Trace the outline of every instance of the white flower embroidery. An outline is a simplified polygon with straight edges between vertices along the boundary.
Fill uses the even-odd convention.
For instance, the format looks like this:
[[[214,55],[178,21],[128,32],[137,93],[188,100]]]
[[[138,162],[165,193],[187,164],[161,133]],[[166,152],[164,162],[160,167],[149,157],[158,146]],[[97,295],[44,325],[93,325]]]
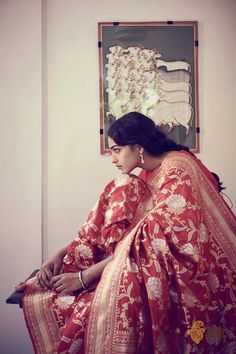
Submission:
[[[183,211],[183,209],[186,205],[186,201],[185,199],[182,195],[178,194],[172,194],[167,198],[165,202],[168,207],[168,210],[173,213],[177,214],[181,214]]]
[[[73,354],[77,353],[81,346],[83,342],[84,341],[80,338],[78,339],[73,341],[68,351],[68,353]]]
[[[76,247],[76,251],[82,256],[85,258],[92,258],[93,256],[91,249],[88,246],[81,244]]]
[[[113,217],[115,209],[116,210],[122,209],[122,208],[124,205],[125,199],[125,195],[122,201],[118,201],[114,202],[110,205],[110,207],[105,213],[105,225],[107,225],[111,223],[111,218]]]
[[[162,239],[155,239],[151,241],[152,246],[155,253],[158,254],[159,252],[166,253],[168,252],[168,247],[166,241]]]
[[[202,222],[199,227],[200,240],[202,243],[206,243],[208,240],[208,235],[206,227]]]
[[[117,187],[128,184],[130,179],[130,176],[127,174],[122,174],[122,175],[117,177],[114,181],[115,185],[115,187]]]
[[[150,277],[148,280],[147,284],[149,291],[149,297],[152,299],[156,298],[160,298],[162,294],[162,285],[160,279],[156,277]]]
[[[208,276],[209,284],[212,291],[214,293],[216,292],[220,285],[218,277],[213,273],[210,272]]]
[[[132,270],[133,272],[138,273],[139,270],[138,265],[134,262],[131,263]]]
[[[192,260],[198,261],[199,258],[198,249],[197,247],[192,247],[194,246],[190,243],[186,243],[185,245],[181,247],[179,252],[184,255],[190,256],[194,259]]]
[[[194,295],[193,292],[190,291],[190,289],[186,289],[183,295],[184,297],[185,303],[188,305],[186,306],[193,307],[196,305],[197,299]]]
[[[57,299],[56,298],[55,302],[61,309],[65,309],[69,308],[70,305],[72,305],[75,299],[75,297],[73,296],[63,295],[59,295]]]

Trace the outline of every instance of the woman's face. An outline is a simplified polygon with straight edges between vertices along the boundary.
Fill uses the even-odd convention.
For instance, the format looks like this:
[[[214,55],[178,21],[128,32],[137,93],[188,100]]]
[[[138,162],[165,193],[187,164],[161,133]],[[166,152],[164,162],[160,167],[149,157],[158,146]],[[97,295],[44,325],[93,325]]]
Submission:
[[[133,146],[127,145],[123,146],[117,145],[109,136],[108,138],[108,142],[112,157],[112,163],[116,164],[116,167],[121,170],[122,174],[127,174],[137,167],[140,167],[139,147],[135,145]]]

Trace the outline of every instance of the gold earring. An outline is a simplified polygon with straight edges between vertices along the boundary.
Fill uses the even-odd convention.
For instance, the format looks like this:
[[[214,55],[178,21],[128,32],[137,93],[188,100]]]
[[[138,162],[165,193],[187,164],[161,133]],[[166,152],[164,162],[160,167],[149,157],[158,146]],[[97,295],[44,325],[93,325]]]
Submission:
[[[144,157],[142,153],[140,151],[139,153],[140,161],[143,166],[144,163]]]

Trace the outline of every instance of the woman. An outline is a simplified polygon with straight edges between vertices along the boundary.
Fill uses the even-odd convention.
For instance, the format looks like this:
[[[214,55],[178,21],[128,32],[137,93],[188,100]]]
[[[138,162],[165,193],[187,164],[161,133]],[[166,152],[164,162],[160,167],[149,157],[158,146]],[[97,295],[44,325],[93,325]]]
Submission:
[[[164,134],[157,129],[153,121],[139,113],[132,112],[114,122],[108,132],[108,140],[112,155],[112,160],[128,180],[126,187],[134,180],[137,184],[129,198],[126,190],[121,192],[118,199],[128,201],[135,199],[131,207],[122,209],[122,218],[115,216],[116,202],[111,209],[109,203],[102,204],[101,215],[108,214],[111,228],[106,232],[106,218],[100,216],[99,209],[95,208],[96,217],[91,219],[98,221],[94,235],[87,232],[92,223],[81,229],[79,237],[75,242],[79,243],[79,249],[71,245],[63,261],[63,266],[68,274],[52,275],[58,272],[64,252],[60,256],[58,260],[45,265],[39,273],[39,282],[42,286],[53,288],[45,292],[37,285],[34,293],[32,285],[28,285],[24,301],[24,310],[29,329],[35,328],[35,337],[49,336],[43,343],[52,343],[54,334],[56,345],[50,347],[51,352],[70,353],[173,353],[236,353],[235,319],[236,278],[235,239],[236,224],[235,218],[219,193],[215,179],[205,166],[183,147],[166,138]],[[60,300],[64,291],[76,291],[84,282],[90,284],[102,274],[101,278],[95,286],[95,292],[85,291],[77,295],[73,292],[64,302]],[[50,301],[45,302],[44,306],[37,300],[46,295],[37,295],[46,293],[53,302],[53,310],[49,310]],[[139,179],[129,174],[136,167],[144,168]],[[91,247],[91,253],[81,255],[81,245]],[[79,269],[84,271],[78,280],[73,274]],[[65,280],[66,276],[75,280],[70,283]],[[40,325],[38,318],[45,308]],[[118,231],[112,233],[115,224]],[[119,194],[115,185],[113,192]],[[48,352],[44,345],[42,353]]]

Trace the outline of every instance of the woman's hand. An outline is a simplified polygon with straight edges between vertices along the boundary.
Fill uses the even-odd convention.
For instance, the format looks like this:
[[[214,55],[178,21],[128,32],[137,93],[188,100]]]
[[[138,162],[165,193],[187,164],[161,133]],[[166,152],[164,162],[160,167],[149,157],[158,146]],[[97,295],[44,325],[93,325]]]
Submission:
[[[60,272],[64,255],[60,253],[58,253],[52,258],[48,261],[43,264],[40,270],[37,274],[38,283],[45,289],[50,289],[51,287],[50,280],[51,282],[52,277],[58,275]]]
[[[38,282],[45,290],[47,289],[51,289],[51,286],[50,281],[52,277],[58,275],[60,272],[63,258],[65,254],[65,252],[64,251],[60,251],[52,258],[48,261],[43,264],[40,269],[36,276]],[[15,291],[19,292],[24,290],[24,289],[26,285],[26,281],[19,283],[15,288]]]
[[[50,282],[51,288],[57,292],[61,293],[65,293],[72,292],[82,289],[82,286],[79,279],[78,274],[79,273],[64,273],[52,277]]]
[[[47,280],[46,286],[60,293],[65,293],[70,292],[77,291],[83,288],[81,283],[79,279],[78,273],[65,273],[54,275],[52,271],[49,266],[49,271],[47,267],[44,271],[48,271],[49,272],[45,275],[43,270],[41,274],[45,276]],[[84,270],[83,271],[82,277],[86,285],[90,285],[100,278],[103,271],[107,264],[114,258],[112,254],[105,259],[99,262]],[[50,281],[49,279],[50,276]]]

